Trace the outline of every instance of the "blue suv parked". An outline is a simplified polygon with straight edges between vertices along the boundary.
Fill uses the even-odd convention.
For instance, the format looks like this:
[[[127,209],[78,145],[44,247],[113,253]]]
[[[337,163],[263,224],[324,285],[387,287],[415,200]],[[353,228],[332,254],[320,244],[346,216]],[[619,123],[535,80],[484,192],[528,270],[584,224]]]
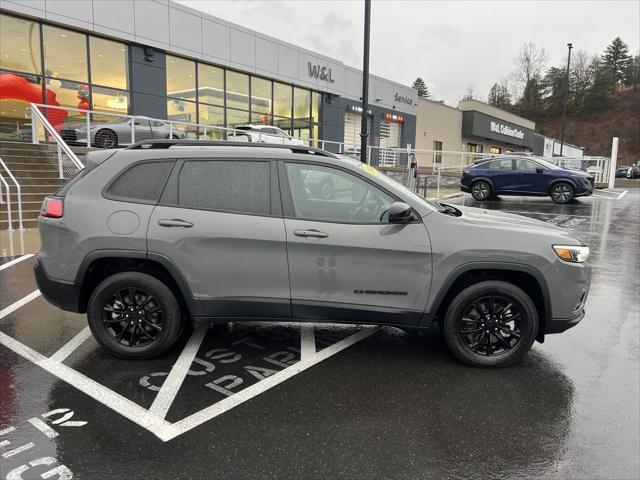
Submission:
[[[574,197],[592,195],[594,178],[590,174],[581,171],[564,169],[557,166],[540,157],[526,157],[505,157],[480,160],[473,165],[464,169],[461,181],[461,190],[470,193],[475,200],[484,201],[500,195],[517,195],[550,196],[554,202],[562,204],[570,202]]]

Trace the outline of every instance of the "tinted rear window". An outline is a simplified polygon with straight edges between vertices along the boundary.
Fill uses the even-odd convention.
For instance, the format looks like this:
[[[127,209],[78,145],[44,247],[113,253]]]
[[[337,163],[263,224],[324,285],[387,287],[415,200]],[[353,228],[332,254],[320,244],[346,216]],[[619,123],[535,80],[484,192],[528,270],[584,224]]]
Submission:
[[[111,196],[130,200],[148,202],[157,202],[161,194],[165,184],[173,166],[173,161],[165,161],[163,162],[154,162],[142,163],[134,166],[125,171],[111,186],[108,193]]]
[[[259,215],[267,215],[271,214],[270,189],[270,162],[250,161],[219,161],[190,161],[185,163],[181,170],[178,181],[178,204],[184,207],[234,212]]]

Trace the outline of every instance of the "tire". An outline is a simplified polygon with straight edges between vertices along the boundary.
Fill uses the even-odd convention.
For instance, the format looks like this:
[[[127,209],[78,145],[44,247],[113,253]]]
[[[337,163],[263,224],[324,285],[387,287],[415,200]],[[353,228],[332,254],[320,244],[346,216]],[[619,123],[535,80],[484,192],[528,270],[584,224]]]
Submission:
[[[109,277],[100,283],[93,291],[88,304],[87,315],[90,328],[94,336],[100,345],[115,356],[127,359],[147,359],[161,355],[173,345],[180,335],[182,324],[180,307],[173,293],[164,283],[151,275],[135,272],[122,272]],[[130,292],[133,291],[133,302]]]
[[[574,189],[572,185],[566,182],[558,182],[551,187],[549,194],[551,198],[555,203],[560,204],[565,204],[570,202],[574,198],[575,194]]]
[[[491,199],[493,194],[491,185],[486,181],[482,180],[478,180],[471,185],[471,194],[474,199],[480,201],[485,201]]]
[[[116,134],[112,130],[104,129],[96,132],[94,143],[97,147],[102,148],[114,148],[118,146],[118,139]]]
[[[536,308],[529,296],[520,288],[510,283],[502,281],[484,281],[465,288],[455,297],[448,308],[444,321],[444,338],[451,352],[462,362],[470,366],[495,368],[508,366],[521,360],[532,346],[538,332],[539,322]]]
[[[333,194],[333,185],[332,181],[327,179],[322,182],[320,188],[320,196],[324,199],[326,200],[332,198]]]

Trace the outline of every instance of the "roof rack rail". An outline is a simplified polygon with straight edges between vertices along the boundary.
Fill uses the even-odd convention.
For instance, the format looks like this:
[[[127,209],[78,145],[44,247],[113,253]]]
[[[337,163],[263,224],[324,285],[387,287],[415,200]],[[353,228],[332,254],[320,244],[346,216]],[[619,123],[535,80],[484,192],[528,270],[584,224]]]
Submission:
[[[300,145],[270,144],[249,142],[227,141],[213,141],[186,139],[149,139],[137,142],[124,148],[124,150],[145,149],[166,149],[175,146],[209,146],[213,147],[220,146],[266,148],[282,149],[289,150],[293,153],[312,154],[332,158],[339,158],[332,153],[319,148]]]

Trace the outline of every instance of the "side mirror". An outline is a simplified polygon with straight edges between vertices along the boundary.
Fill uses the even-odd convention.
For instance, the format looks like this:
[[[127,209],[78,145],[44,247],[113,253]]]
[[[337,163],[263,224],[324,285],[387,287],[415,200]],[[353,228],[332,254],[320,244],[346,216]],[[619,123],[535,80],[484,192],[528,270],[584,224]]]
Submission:
[[[390,207],[388,211],[388,222],[391,224],[401,224],[408,223],[413,220],[412,209],[410,206],[405,203],[401,202],[394,202]]]
[[[536,167],[536,173],[538,174],[542,174],[544,170],[542,170],[544,169],[540,167]]]

